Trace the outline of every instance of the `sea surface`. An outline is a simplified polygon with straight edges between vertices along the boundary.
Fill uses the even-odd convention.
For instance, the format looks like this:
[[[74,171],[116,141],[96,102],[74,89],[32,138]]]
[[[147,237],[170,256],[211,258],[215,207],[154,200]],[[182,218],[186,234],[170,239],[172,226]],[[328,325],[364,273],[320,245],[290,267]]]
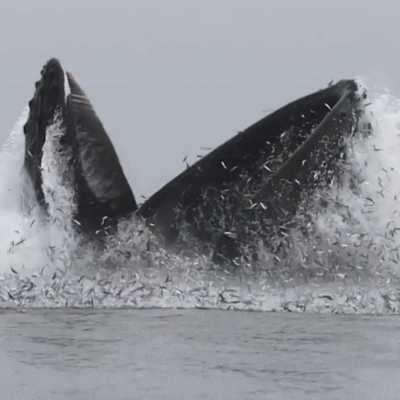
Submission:
[[[333,315],[200,310],[141,310],[123,309],[91,310],[65,309],[45,310],[4,310],[0,312],[0,372],[1,398],[9,400],[69,400],[108,399],[121,400],[144,399],[264,399],[398,399],[400,391],[400,320],[398,316]]]
[[[315,193],[315,204],[308,204],[305,222],[292,228],[273,251],[260,245],[254,264],[243,259],[236,269],[213,265],[211,255],[168,252],[135,216],[120,223],[116,232],[109,236],[102,248],[78,235],[73,223],[75,205],[68,177],[68,165],[60,154],[58,138],[63,134],[61,126],[55,122],[47,131],[42,168],[44,193],[50,212],[46,218],[38,205],[23,169],[24,151],[23,125],[27,117],[27,109],[23,112],[0,152],[0,400],[179,399],[400,399],[400,100],[385,92],[371,96],[363,117],[348,144],[343,184],[334,184]]]

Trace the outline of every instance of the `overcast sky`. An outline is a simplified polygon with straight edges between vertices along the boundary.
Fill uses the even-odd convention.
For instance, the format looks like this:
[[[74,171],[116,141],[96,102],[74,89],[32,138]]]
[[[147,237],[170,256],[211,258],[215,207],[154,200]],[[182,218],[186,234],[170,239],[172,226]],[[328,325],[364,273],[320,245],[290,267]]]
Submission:
[[[371,87],[388,88],[395,94],[400,94],[400,3],[393,1],[252,0],[130,0],[123,1],[79,0],[0,0],[0,141],[4,140],[21,111],[33,93],[33,86],[42,66],[48,58],[55,56],[75,75],[91,99],[116,148],[135,194],[150,194],[184,168],[183,157],[188,154],[191,161],[204,152],[200,146],[213,147],[281,105],[324,86],[331,80],[355,77],[363,78]]]

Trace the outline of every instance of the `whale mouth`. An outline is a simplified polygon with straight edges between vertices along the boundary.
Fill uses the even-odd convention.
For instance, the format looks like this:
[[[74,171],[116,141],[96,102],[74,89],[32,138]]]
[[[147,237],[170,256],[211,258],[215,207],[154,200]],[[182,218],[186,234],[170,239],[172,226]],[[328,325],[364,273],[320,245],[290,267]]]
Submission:
[[[261,238],[267,243],[277,230],[288,229],[306,202],[310,201],[318,188],[327,187],[340,178],[345,160],[347,138],[351,136],[360,114],[360,104],[357,83],[351,80],[344,80],[287,104],[244,130],[203,157],[149,198],[139,209],[112,143],[88,96],[70,72],[65,72],[58,60],[52,58],[43,68],[32,99],[29,103],[30,109],[28,120],[24,127],[25,137],[25,168],[32,181],[39,204],[46,210],[47,206],[42,186],[52,179],[46,175],[43,179],[43,150],[48,138],[56,140],[56,147],[45,146],[46,154],[54,155],[68,173],[74,204],[72,217],[82,232],[91,234],[100,232],[117,223],[119,219],[133,213],[142,218],[170,245],[186,248],[186,238],[196,237],[207,253],[216,246],[227,248],[228,258],[236,257],[236,250],[241,242],[248,247]],[[54,138],[54,130],[48,129],[55,121],[60,128],[59,136]],[[58,172],[62,185],[67,180]],[[66,150],[67,157],[59,157]]]
[[[134,196],[127,181],[112,143],[107,134],[89,99],[72,74],[65,71],[57,59],[50,59],[41,70],[41,79],[36,82],[34,95],[29,104],[29,116],[24,126],[25,140],[25,157],[24,166],[32,182],[38,203],[46,211],[47,205],[43,189],[42,163],[44,146],[49,134],[48,127],[58,120],[64,133],[59,140],[60,149],[68,149],[72,155],[71,164],[69,168],[73,168],[74,196],[77,211],[74,217],[84,231],[96,231],[104,227],[104,220],[110,221],[136,210],[137,206]]]

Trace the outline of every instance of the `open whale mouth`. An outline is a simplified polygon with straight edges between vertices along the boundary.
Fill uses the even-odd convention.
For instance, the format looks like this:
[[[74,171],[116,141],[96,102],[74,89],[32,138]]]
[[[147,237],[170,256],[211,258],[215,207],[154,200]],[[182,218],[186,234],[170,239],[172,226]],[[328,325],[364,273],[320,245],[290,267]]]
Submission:
[[[60,146],[70,150],[72,157],[69,168],[72,169],[74,197],[76,204],[76,213],[74,219],[84,231],[97,231],[113,220],[136,210],[137,206],[134,196],[127,181],[113,146],[107,134],[90,101],[71,73],[65,73],[59,61],[52,58],[43,68],[41,72],[41,78],[35,85],[35,93],[29,104],[30,109],[28,119],[24,126],[25,140],[25,168],[33,184],[37,200],[43,209],[47,210],[47,204],[43,190],[43,181],[42,166],[44,145],[50,133],[48,129],[57,119],[61,123],[64,134],[60,139]]]
[[[62,126],[58,149],[69,150],[68,168],[73,182],[72,188],[75,205],[73,218],[85,233],[95,233],[133,212],[147,221],[168,243],[178,243],[184,226],[199,242],[206,243],[205,248],[224,247],[227,241],[229,257],[237,253],[238,243],[254,243],[262,236],[266,241],[275,228],[287,223],[298,212],[300,203],[322,185],[327,186],[340,172],[337,167],[345,155],[346,139],[355,129],[360,104],[357,84],[351,80],[344,80],[288,104],[249,127],[209,153],[154,194],[139,208],[125,176],[112,143],[87,96],[71,73],[65,72],[58,60],[52,59],[43,68],[32,99],[29,103],[30,113],[24,128],[25,138],[25,168],[32,181],[39,204],[46,210],[48,206],[43,190],[43,150],[52,133],[50,126],[57,120]]]

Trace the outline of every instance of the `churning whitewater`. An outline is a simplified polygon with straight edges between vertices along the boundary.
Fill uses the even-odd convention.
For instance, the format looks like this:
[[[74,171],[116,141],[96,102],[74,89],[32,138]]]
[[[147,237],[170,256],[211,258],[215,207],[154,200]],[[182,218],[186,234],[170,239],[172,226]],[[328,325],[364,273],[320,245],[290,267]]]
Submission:
[[[23,125],[27,117],[27,109],[22,114],[0,152],[0,307],[185,307],[257,310],[274,310],[351,313],[397,313],[400,309],[400,200],[400,101],[386,93],[375,97],[365,108],[365,112],[347,147],[345,182],[337,182],[316,195],[312,211],[302,213],[301,220],[286,236],[280,238],[273,253],[259,246],[258,260],[228,268],[214,265],[210,257],[169,253],[141,221],[121,220],[117,232],[109,235],[104,249],[78,236],[73,228],[74,200],[68,185],[73,183],[59,158],[70,156],[57,149],[57,137],[62,136],[61,125],[56,121],[50,126],[43,152],[44,192],[49,215],[45,217],[34,198],[33,188],[23,169],[24,147]]]

